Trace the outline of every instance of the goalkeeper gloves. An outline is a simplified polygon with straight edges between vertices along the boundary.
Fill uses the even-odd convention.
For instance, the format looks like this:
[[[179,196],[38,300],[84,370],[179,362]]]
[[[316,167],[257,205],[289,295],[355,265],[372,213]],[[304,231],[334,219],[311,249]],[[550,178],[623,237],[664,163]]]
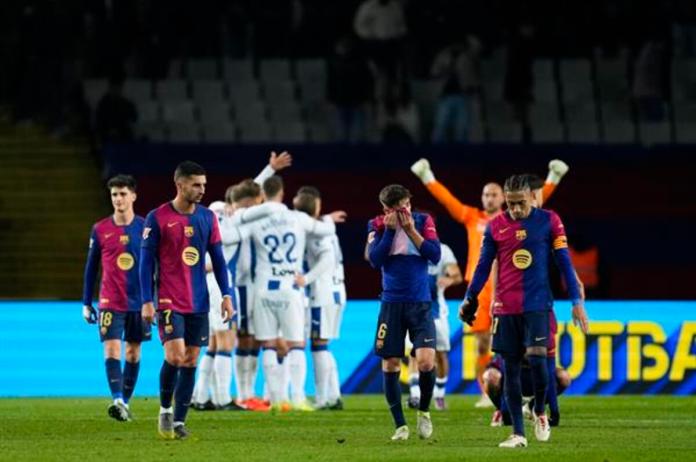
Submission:
[[[90,305],[84,305],[82,311],[82,315],[85,320],[88,324],[96,324],[98,319],[98,317],[96,309]]]
[[[476,313],[478,306],[478,301],[476,297],[467,296],[460,305],[459,310],[459,317],[461,321],[471,326],[472,326],[476,318]]]
[[[430,167],[428,160],[423,157],[411,166],[411,171],[425,184],[435,181],[434,175]]]
[[[549,170],[546,182],[551,183],[555,185],[559,184],[564,175],[569,171],[569,167],[566,163],[559,159],[554,159],[549,162],[548,166]]]

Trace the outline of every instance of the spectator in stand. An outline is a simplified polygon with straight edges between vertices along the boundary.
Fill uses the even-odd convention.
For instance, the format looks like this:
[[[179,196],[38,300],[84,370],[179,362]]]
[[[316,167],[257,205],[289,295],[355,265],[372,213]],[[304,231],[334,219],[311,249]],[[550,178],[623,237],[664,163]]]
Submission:
[[[356,143],[365,141],[366,131],[366,113],[372,100],[373,92],[373,76],[366,60],[357,52],[354,41],[346,36],[338,41],[335,47],[335,54],[330,62],[327,81],[327,90],[328,100],[337,108],[340,142]]]
[[[119,76],[115,76],[109,79],[109,88],[107,92],[100,100],[96,109],[96,132],[99,143],[103,144],[109,142],[125,142],[134,140],[134,125],[137,120],[137,113],[135,105],[132,102],[122,95],[123,77]]]
[[[527,143],[531,138],[531,132],[529,124],[529,114],[530,106],[533,101],[533,82],[534,39],[535,29],[529,22],[523,22],[508,36],[507,50],[508,50],[505,76],[504,81],[504,99],[510,105],[514,118],[521,124],[523,131],[523,138]]]
[[[479,56],[481,49],[481,43],[476,37],[468,36],[466,42],[456,43],[445,48],[436,55],[431,68],[431,76],[442,82],[441,94],[437,105],[432,136],[432,143],[443,143],[448,141],[448,132],[451,127],[453,131],[452,142],[463,143],[468,141],[473,112],[472,107],[474,99],[478,95],[480,88]]]
[[[386,95],[388,88],[398,84],[402,80],[403,54],[402,50],[403,40],[407,33],[407,26],[404,12],[401,2],[397,0],[365,0],[358,9],[354,18],[354,29],[357,36],[362,40],[366,52],[375,64],[378,82],[377,89],[377,97],[381,98]]]
[[[640,120],[654,122],[664,121],[665,113],[665,91],[667,84],[667,76],[669,65],[665,42],[651,38],[643,45],[634,63],[633,95]]]

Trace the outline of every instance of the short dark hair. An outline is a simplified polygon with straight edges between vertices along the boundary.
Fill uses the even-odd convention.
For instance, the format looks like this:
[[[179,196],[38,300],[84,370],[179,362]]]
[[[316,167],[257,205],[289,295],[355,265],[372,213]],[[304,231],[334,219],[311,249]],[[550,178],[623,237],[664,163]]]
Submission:
[[[296,210],[307,213],[308,215],[313,216],[315,215],[317,202],[318,197],[314,195],[306,193],[298,193],[293,200],[293,205]]]
[[[283,181],[281,177],[274,174],[263,182],[262,189],[264,193],[267,198],[275,197],[283,188]]]
[[[535,174],[525,174],[522,176],[526,176],[527,182],[531,190],[536,190],[542,188],[544,185],[544,181],[542,178]]]
[[[129,189],[133,192],[137,191],[136,190],[136,181],[134,177],[130,175],[118,174],[108,180],[107,184],[107,188],[110,189],[114,187],[121,188],[125,187]]]
[[[261,193],[261,187],[251,179],[246,179],[228,188],[225,196],[226,202],[231,203],[238,202],[244,199],[258,197]]]
[[[529,179],[527,174],[517,174],[513,175],[506,179],[504,186],[504,192],[514,192],[528,190],[532,189],[529,183]]]
[[[174,176],[175,181],[183,177],[188,177],[196,175],[206,175],[205,169],[200,165],[194,162],[190,161],[184,161],[177,166],[175,171]]]
[[[403,186],[398,184],[393,184],[385,187],[380,191],[379,195],[379,199],[382,204],[390,208],[395,206],[404,199],[412,197],[412,196],[409,190]]]
[[[316,197],[317,198],[321,198],[321,194],[318,188],[317,188],[313,186],[301,186],[297,192],[298,196],[300,194],[308,194]]]

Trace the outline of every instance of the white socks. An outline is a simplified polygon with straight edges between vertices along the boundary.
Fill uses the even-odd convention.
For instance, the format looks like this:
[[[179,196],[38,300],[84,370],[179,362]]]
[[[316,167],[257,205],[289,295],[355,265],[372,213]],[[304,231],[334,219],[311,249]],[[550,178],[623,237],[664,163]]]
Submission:
[[[329,350],[328,354],[331,364],[331,370],[329,374],[328,388],[327,393],[327,399],[328,403],[333,404],[341,398],[340,383],[337,364],[334,356]]]
[[[252,354],[245,351],[242,355],[236,353],[234,362],[235,366],[235,374],[238,400],[244,401],[254,397],[255,395],[255,384],[258,368],[258,350],[254,350],[257,354]]]
[[[304,349],[291,348],[285,360],[288,364],[290,376],[290,380],[292,399],[292,403],[302,403],[306,400],[305,389],[304,391],[307,372],[307,366],[306,357]]]
[[[219,405],[225,405],[231,402],[230,390],[232,378],[232,368],[231,353],[224,351],[217,351],[214,361],[214,401]]]
[[[447,377],[439,378],[440,377],[436,378],[436,382],[433,394],[433,397],[437,399],[438,398],[444,398],[445,396],[446,387],[447,381]]]
[[[273,405],[282,401],[282,390],[281,388],[283,384],[282,371],[282,365],[279,364],[276,350],[270,349],[264,349],[263,354],[263,365],[264,375],[268,389],[268,397]]]
[[[410,397],[416,399],[420,399],[421,395],[419,383],[419,375],[420,374],[416,373],[409,376],[409,387]]]
[[[211,397],[209,389],[211,384],[214,368],[213,369],[214,359],[214,355],[210,355],[206,353],[201,360],[198,369],[198,377],[194,387],[193,398],[194,402],[202,404],[208,401]]]
[[[312,351],[312,357],[314,365],[315,389],[315,400],[317,406],[322,406],[328,403],[328,392],[330,376],[332,369],[331,353],[328,350]]]

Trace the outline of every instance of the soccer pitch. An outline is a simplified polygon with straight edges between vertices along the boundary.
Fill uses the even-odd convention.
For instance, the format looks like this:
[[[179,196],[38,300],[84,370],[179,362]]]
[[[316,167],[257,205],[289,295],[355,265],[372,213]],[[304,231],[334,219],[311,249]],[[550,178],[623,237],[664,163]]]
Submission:
[[[345,411],[336,412],[290,413],[276,415],[246,412],[191,412],[187,423],[194,436],[188,441],[162,441],[156,434],[157,399],[140,398],[133,400],[131,407],[135,415],[134,422],[120,423],[109,419],[105,413],[109,399],[0,399],[0,415],[2,419],[1,459],[15,462],[25,460],[168,460],[174,460],[315,461],[371,461],[508,460],[513,456],[515,460],[606,461],[647,461],[690,460],[696,453],[696,398],[653,396],[561,397],[561,426],[553,429],[550,443],[535,442],[531,425],[526,427],[530,445],[527,449],[499,449],[495,446],[509,434],[509,428],[489,428],[491,411],[473,409],[474,397],[448,396],[449,411],[433,413],[435,431],[432,440],[422,441],[415,436],[415,413],[407,409],[407,418],[412,430],[411,441],[396,443],[388,441],[394,428],[382,396],[348,396]]]

